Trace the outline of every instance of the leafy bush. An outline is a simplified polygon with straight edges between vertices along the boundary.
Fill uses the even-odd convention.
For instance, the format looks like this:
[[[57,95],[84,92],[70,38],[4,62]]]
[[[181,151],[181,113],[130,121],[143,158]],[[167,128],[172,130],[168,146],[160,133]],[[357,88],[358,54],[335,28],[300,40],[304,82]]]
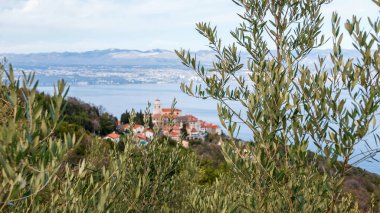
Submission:
[[[1,183],[0,198],[0,210],[14,206],[27,208],[29,202],[42,192],[48,189],[50,185],[56,181],[56,175],[61,165],[62,160],[65,154],[75,145],[76,141],[75,136],[65,135],[63,139],[59,139],[54,136],[55,131],[61,119],[61,114],[64,107],[63,100],[67,93],[64,82],[60,81],[55,89],[54,95],[49,104],[49,108],[44,108],[42,102],[37,102],[36,97],[37,83],[34,82],[34,74],[24,75],[22,81],[15,80],[12,66],[10,64],[7,72],[5,69],[5,65],[1,65],[1,69],[0,73],[5,73],[8,80],[5,85],[0,81],[0,98],[7,107],[1,108],[2,114],[6,116],[1,125],[0,138],[0,152],[1,172],[0,179]]]

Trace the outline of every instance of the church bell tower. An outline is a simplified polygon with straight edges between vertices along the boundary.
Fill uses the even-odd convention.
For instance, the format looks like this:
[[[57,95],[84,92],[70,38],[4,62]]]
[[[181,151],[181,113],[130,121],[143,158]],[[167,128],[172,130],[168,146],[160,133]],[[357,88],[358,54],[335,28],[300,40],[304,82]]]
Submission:
[[[156,114],[161,114],[161,104],[159,99],[156,99],[154,103],[154,107],[153,114],[158,115]]]

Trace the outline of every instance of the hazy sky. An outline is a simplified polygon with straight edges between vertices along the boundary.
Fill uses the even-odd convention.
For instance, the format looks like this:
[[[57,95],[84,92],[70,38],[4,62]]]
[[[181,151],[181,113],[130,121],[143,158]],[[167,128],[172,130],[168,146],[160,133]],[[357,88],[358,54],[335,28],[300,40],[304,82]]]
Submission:
[[[75,51],[80,51],[97,49],[118,48],[148,50],[146,49],[160,48],[173,50],[181,47],[194,50],[207,49],[207,43],[194,29],[196,22],[205,21],[217,25],[226,42],[231,41],[228,31],[239,24],[239,19],[236,15],[240,8],[236,6],[231,0],[0,0],[0,52],[18,52]],[[379,17],[379,9],[369,0],[336,0],[331,4],[326,6],[323,12],[329,22],[332,11],[338,11],[344,20],[354,14],[363,17],[369,16],[374,17]],[[330,24],[326,23],[324,32],[328,34]],[[350,42],[346,40],[344,48],[350,48]]]

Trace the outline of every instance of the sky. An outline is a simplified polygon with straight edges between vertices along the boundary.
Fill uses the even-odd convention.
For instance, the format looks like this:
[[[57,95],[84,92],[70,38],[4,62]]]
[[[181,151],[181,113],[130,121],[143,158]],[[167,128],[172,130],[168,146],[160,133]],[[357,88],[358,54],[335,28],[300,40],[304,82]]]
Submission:
[[[208,22],[218,27],[220,35],[227,45],[232,41],[229,31],[233,29],[241,22],[236,14],[242,11],[230,0],[0,0],[0,53],[24,53],[61,51],[82,51],[113,48],[146,50],[158,48],[172,50],[182,48],[196,50],[207,49],[207,41],[198,34],[195,29],[195,23],[202,21]],[[329,35],[331,13],[336,10],[344,20],[355,14],[360,17],[379,17],[380,13],[379,8],[369,0],[336,0],[322,9],[327,22],[322,32]],[[346,38],[343,48],[351,48],[350,41]],[[323,48],[329,48],[328,44]]]

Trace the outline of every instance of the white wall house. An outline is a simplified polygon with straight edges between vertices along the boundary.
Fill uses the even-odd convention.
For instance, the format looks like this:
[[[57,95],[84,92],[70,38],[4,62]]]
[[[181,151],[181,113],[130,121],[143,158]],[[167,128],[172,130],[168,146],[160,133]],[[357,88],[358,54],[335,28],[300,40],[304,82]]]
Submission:
[[[135,124],[133,128],[132,129],[135,134],[139,134],[144,132],[144,128],[145,129],[143,125]],[[125,124],[124,126],[123,124],[123,130],[125,131],[130,130],[130,126],[129,124]]]
[[[153,130],[149,129],[146,129],[144,132],[146,137],[151,140],[152,138],[153,140],[154,134]]]
[[[108,139],[114,142],[118,143],[120,140],[120,135],[114,132],[110,134],[109,134],[105,137],[103,138],[107,140],[108,140]]]

